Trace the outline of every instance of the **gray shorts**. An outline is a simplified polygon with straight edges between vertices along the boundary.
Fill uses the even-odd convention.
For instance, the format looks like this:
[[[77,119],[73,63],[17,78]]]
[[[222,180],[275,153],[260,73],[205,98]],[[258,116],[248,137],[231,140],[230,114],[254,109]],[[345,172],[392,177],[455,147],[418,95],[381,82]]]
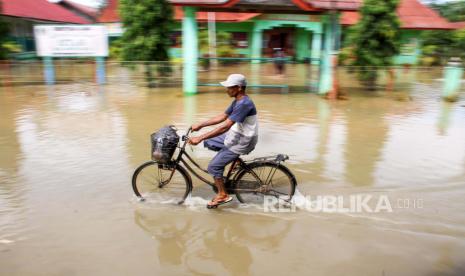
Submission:
[[[224,134],[219,136],[208,139],[204,141],[204,146],[211,150],[219,152],[215,156],[210,162],[208,166],[208,170],[209,174],[216,178],[223,178],[224,168],[230,163],[237,159],[240,155],[231,151],[224,145],[224,141],[226,134]]]

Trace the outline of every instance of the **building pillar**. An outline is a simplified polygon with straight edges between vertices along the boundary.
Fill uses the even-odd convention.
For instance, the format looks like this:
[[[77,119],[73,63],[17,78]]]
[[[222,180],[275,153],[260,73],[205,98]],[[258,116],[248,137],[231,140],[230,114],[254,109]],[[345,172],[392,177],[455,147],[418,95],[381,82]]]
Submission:
[[[251,57],[255,59],[256,58],[261,58],[262,52],[263,33],[261,29],[256,28],[256,26],[255,25],[252,34],[251,53]],[[261,61],[259,60],[252,60],[252,63],[258,63]]]
[[[297,61],[303,61],[307,58],[309,57],[309,34],[305,29],[299,28],[298,28],[296,32],[296,57]]]
[[[320,72],[319,89],[318,94],[326,94],[331,91],[332,87],[332,77],[331,52],[333,45],[333,41],[332,36],[333,37],[332,31],[331,24],[327,19],[324,25],[324,48],[322,52],[321,59]]]
[[[316,65],[320,64],[321,55],[322,41],[322,34],[313,32],[312,39],[312,45],[311,56],[312,64]]]
[[[324,48],[322,58],[320,73],[319,94],[326,94],[330,93],[328,98],[332,99],[336,99],[338,95],[338,86],[336,74],[337,74],[338,53],[337,49],[339,42],[339,37],[340,33],[339,28],[339,16],[335,13],[331,13],[326,17],[324,44]]]
[[[183,89],[184,93],[189,94],[193,94],[197,93],[197,72],[198,50],[198,36],[197,32],[196,11],[195,7],[183,7],[184,15],[182,23],[183,51]]]
[[[217,55],[217,49],[216,51],[217,46],[216,35],[216,13],[214,12],[208,12],[208,30],[209,50],[209,57],[214,59],[209,61],[215,69],[218,65],[218,60],[216,59]]]

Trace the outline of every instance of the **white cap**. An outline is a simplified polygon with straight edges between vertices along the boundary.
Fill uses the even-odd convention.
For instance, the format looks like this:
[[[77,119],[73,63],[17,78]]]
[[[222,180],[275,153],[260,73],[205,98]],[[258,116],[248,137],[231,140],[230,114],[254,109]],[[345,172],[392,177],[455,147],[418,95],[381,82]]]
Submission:
[[[241,74],[232,74],[230,75],[229,75],[226,81],[220,82],[221,85],[225,87],[239,86],[243,87],[247,86],[247,82],[245,76],[244,76]]]

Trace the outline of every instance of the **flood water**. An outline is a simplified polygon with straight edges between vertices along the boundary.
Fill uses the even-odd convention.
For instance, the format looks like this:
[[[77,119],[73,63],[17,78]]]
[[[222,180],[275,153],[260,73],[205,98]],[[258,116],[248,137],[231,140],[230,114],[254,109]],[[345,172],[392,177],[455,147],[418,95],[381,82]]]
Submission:
[[[205,205],[214,194],[210,189],[197,181],[188,205],[175,206],[158,202],[138,202],[133,195],[129,181],[135,168],[150,157],[149,134],[164,125],[175,124],[182,134],[191,124],[223,112],[231,100],[221,88],[205,88],[196,96],[183,96],[180,87],[149,89],[113,75],[112,83],[100,87],[88,82],[65,82],[52,86],[22,84],[0,88],[0,275],[282,275],[290,273],[300,275],[465,275],[465,101],[444,104],[441,100],[441,71],[428,70],[400,75],[396,91],[391,93],[364,93],[351,81],[352,75],[340,74],[348,100],[328,101],[310,93],[282,93],[278,90],[249,90],[258,110],[260,129],[256,151],[243,159],[279,153],[289,154],[290,158],[286,163],[298,179],[298,197],[324,195],[348,198],[355,195],[386,196],[392,206],[392,212],[319,212],[300,207],[293,212],[265,212],[263,206],[242,206],[235,202],[216,210],[206,210]],[[204,166],[215,154],[199,146],[192,149],[192,154]],[[302,83],[299,74],[290,71],[286,77],[268,78],[279,83]],[[218,81],[236,68],[229,67],[213,74],[201,73],[200,78]]]

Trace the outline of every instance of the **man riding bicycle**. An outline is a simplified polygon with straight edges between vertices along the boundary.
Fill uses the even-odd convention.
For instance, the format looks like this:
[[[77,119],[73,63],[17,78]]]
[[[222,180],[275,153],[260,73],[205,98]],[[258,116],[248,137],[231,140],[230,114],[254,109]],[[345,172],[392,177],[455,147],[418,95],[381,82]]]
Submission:
[[[223,204],[231,201],[233,199],[227,193],[224,186],[224,182],[223,173],[226,166],[235,160],[241,155],[250,153],[256,146],[258,139],[258,124],[257,111],[253,102],[246,94],[246,89],[247,83],[244,76],[240,74],[230,74],[226,81],[220,82],[222,86],[226,87],[226,91],[229,96],[235,98],[234,100],[224,113],[218,115],[207,121],[192,126],[192,131],[198,131],[207,126],[222,124],[213,130],[196,137],[190,137],[188,143],[195,146],[204,140],[204,146],[213,151],[219,151],[216,155],[210,162],[208,168],[209,174],[213,176],[215,184],[218,189],[218,195],[207,204],[213,206]]]

